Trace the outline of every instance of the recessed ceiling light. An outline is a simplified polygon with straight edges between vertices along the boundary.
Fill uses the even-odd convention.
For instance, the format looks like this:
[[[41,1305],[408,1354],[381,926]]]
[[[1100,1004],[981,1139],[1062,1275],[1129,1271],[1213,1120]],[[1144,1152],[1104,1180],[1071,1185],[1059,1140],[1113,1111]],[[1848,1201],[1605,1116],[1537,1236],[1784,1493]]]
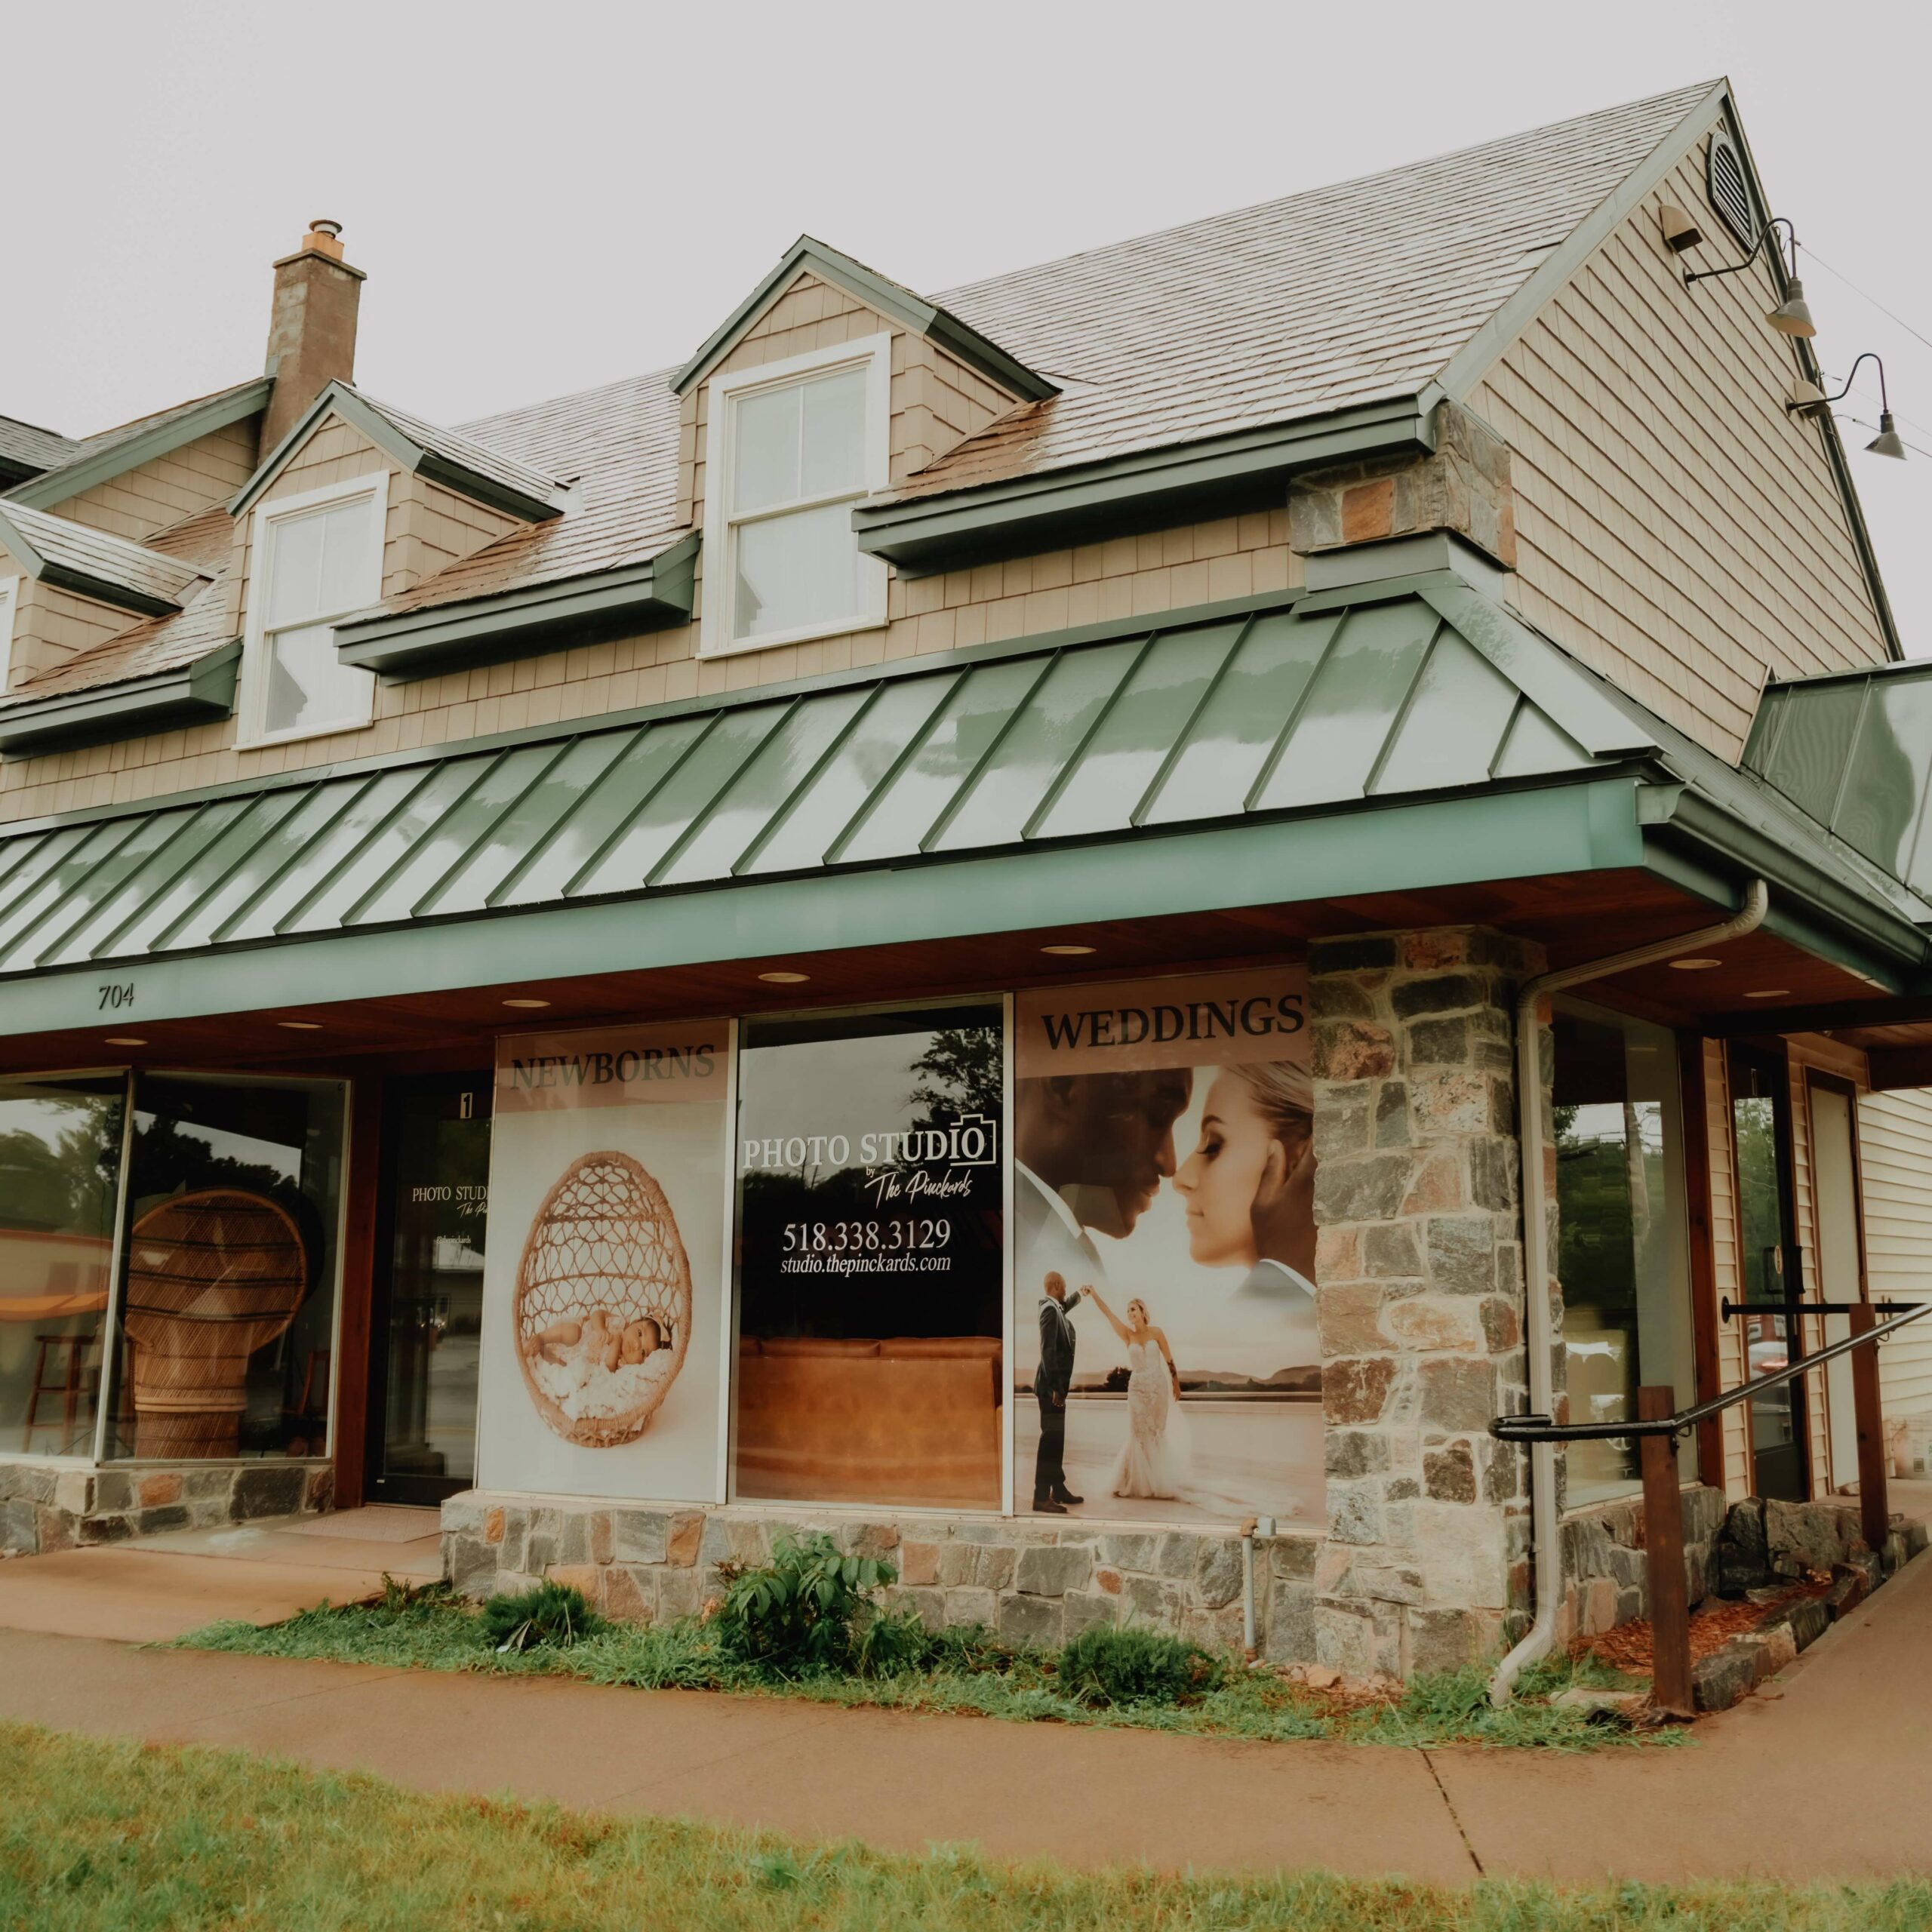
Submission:
[[[1744,997],[1751,999],[1764,999],[1789,996],[1791,989],[1771,987],[1746,990]]]
[[[1697,971],[1719,968],[1725,963],[1718,958],[1694,956],[1672,959],[1669,963],[1672,970],[1684,971]]]
[[[789,971],[774,971],[761,973],[758,976],[760,980],[770,983],[788,985],[808,983],[810,976],[803,973]]]
[[[534,1010],[548,1008],[551,1004],[548,1000],[534,998],[515,998],[504,999],[501,1003],[507,1008]]]
[[[149,1044],[146,1038],[131,1036],[106,1036],[103,1043],[109,1046],[132,1048],[143,1047]]]
[[[323,1030],[320,1023],[302,1020],[285,1020],[277,1023],[278,1026],[287,1030],[309,1031]]]
[[[1085,956],[1094,954],[1097,949],[1092,946],[1068,943],[1046,945],[1040,949],[1043,954],[1061,957]]]

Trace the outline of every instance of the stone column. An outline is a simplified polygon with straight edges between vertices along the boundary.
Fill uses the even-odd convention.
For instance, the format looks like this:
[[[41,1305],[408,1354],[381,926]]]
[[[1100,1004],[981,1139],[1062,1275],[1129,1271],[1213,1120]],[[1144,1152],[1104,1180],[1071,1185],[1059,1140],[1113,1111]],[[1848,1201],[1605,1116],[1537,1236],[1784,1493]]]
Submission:
[[[1512,1023],[1515,987],[1543,964],[1536,949],[1485,928],[1460,928],[1318,940],[1309,951],[1316,1132],[1318,1310],[1324,1362],[1327,1533],[1313,1589],[1317,1658],[1349,1674],[1403,1674],[1452,1667],[1497,1652],[1510,1613],[1527,1608],[1527,1503],[1522,1457],[1487,1436],[1492,1417],[1521,1404],[1525,1372]]]

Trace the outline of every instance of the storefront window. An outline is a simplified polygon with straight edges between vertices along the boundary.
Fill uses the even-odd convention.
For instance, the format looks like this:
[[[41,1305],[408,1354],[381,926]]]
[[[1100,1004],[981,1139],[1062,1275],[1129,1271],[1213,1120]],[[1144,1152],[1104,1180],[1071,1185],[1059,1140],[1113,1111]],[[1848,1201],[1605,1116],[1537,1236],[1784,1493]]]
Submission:
[[[109,1454],[152,1459],[320,1456],[326,1449],[333,1340],[337,1225],[343,1150],[343,1091],[338,1083],[138,1075],[128,1178],[117,1382]]]
[[[1001,1503],[1003,1027],[999,1006],[974,1006],[747,1024],[743,1030],[739,1078],[737,1301],[739,1337],[734,1432],[734,1494],[747,1498],[998,1509]]]
[[[127,1085],[125,1075],[0,1081],[0,1448],[46,1455],[93,1455]]]
[[[1672,1037],[1666,1030],[1638,1020],[1563,1003],[1555,1011],[1555,1118],[1559,1250],[1570,1416],[1574,1421],[1611,1421],[1632,1417],[1639,1384],[1666,1384],[1676,1389],[1681,1405],[1695,1399],[1684,1241],[1681,1129]],[[1625,1492],[1638,1481],[1638,1447],[1630,1440],[1574,1444],[1567,1452],[1568,1500],[1574,1506]],[[1684,1451],[1687,1475],[1694,1468],[1693,1447]]]

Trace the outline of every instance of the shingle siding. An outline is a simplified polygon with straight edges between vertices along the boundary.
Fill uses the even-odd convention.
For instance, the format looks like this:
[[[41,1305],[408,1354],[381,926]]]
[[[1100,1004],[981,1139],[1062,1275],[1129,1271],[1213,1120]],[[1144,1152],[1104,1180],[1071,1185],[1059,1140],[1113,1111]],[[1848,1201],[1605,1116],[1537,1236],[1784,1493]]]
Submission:
[[[54,514],[137,542],[229,500],[244,485],[255,466],[257,417],[226,426],[55,505]]]
[[[1703,211],[1700,144],[1552,300],[1472,395],[1469,404],[1510,443],[1520,550],[1514,598],[1523,615],[1678,728],[1724,757],[1739,756],[1764,680],[1884,661],[1885,643],[1817,428],[1789,419],[1783,405],[1798,369],[1789,343],[1763,321],[1774,300],[1767,269],[1684,288],[1681,261],[1663,246],[1655,212],[1660,198]],[[1725,236],[1689,259],[1706,267],[1737,254]]]

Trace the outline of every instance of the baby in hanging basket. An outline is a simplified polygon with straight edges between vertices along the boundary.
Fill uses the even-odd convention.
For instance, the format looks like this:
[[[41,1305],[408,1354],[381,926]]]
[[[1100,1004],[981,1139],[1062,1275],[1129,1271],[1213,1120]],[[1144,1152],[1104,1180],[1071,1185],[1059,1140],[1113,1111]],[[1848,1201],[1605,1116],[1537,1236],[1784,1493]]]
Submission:
[[[579,1156],[550,1189],[532,1223],[518,1267],[513,1317],[523,1377],[539,1414],[556,1434],[586,1447],[614,1447],[640,1436],[681,1370],[690,1347],[693,1309],[689,1263],[670,1205],[657,1181],[632,1155],[608,1149]]]
[[[581,1321],[565,1318],[524,1339],[526,1354],[558,1365],[577,1364],[578,1387],[583,1387],[597,1367],[614,1374],[621,1367],[639,1364],[665,1345],[663,1327],[656,1318],[645,1315],[625,1325],[609,1310],[598,1308]]]

